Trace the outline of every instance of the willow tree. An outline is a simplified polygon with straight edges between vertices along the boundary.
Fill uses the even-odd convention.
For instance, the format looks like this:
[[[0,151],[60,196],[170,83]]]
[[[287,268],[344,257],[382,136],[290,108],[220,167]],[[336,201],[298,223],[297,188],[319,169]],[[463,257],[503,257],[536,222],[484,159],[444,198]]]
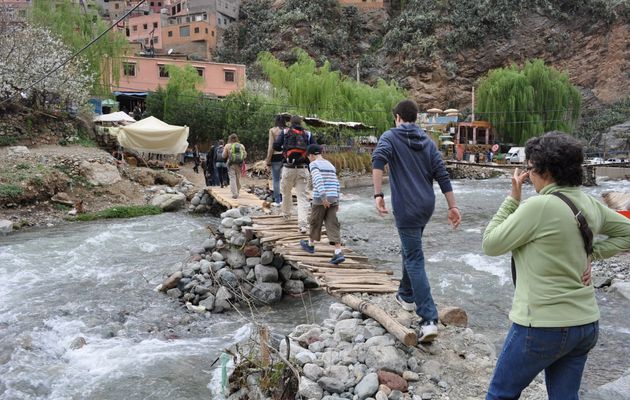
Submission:
[[[493,70],[482,80],[476,93],[477,101],[475,110],[479,118],[490,121],[501,139],[505,142],[522,144],[530,138],[547,131],[556,130],[572,132],[577,124],[581,103],[580,93],[570,82],[566,73],[544,65],[542,59],[526,63],[522,69],[515,66]]]
[[[326,60],[321,67],[317,67],[315,62],[304,50],[296,49],[297,60],[288,67],[268,52],[259,53],[258,60],[264,72],[275,89],[274,98],[276,102],[284,102],[297,113],[309,116],[316,116],[327,119],[353,121],[358,121],[375,126],[382,131],[391,127],[393,120],[391,112],[396,103],[405,97],[404,91],[394,82],[388,83],[380,79],[374,87],[356,81],[343,75],[338,71],[332,71],[330,65]]]
[[[79,6],[70,0],[53,1],[47,0],[34,0],[29,17],[30,21],[35,25],[43,27],[50,30],[61,38],[63,42],[76,52],[109,28],[108,23],[101,19],[96,12]],[[97,94],[108,94],[112,80],[117,82],[120,77],[120,60],[129,46],[124,34],[114,29],[89,47],[80,56],[87,61],[89,72],[94,79],[92,91]]]

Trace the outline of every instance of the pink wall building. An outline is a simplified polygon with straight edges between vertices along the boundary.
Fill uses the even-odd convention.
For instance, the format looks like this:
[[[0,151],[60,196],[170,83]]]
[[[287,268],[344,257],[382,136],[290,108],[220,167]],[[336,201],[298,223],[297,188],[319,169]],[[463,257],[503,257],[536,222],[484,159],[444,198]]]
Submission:
[[[176,59],[151,57],[125,57],[120,64],[121,76],[119,84],[112,87],[112,91],[127,92],[152,92],[157,90],[158,86],[166,87],[169,79],[166,65],[173,65],[182,67],[188,64],[192,65],[203,78],[204,82],[199,88],[205,94],[223,97],[244,88],[246,79],[245,65],[237,64],[228,64]]]
[[[159,12],[147,15],[139,16],[129,18],[126,27],[126,33],[127,39],[131,42],[141,42],[146,48],[150,47],[150,41],[153,40],[153,47],[156,49],[163,49],[161,36],[162,28],[162,21],[163,17]]]

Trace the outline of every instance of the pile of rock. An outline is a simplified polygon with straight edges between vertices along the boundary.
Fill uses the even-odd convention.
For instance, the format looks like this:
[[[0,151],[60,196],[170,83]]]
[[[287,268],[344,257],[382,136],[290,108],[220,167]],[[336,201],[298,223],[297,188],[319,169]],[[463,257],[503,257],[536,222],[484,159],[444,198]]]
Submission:
[[[477,180],[494,178],[496,177],[509,175],[512,171],[511,169],[506,170],[495,168],[472,165],[460,164],[448,165],[447,168],[451,179],[468,179]]]
[[[190,259],[183,263],[178,270],[169,276],[158,288],[169,296],[185,303],[190,310],[197,312],[209,311],[219,313],[228,310],[235,304],[245,305],[252,304],[273,304],[279,302],[284,294],[293,295],[301,295],[306,289],[318,287],[317,283],[312,277],[288,263],[280,256],[274,254],[272,244],[260,244],[260,239],[253,237],[252,231],[245,228],[253,224],[251,218],[242,214],[239,209],[231,209],[221,214],[222,219],[215,235],[209,238],[200,246],[190,247]]]
[[[301,369],[299,393],[303,398],[320,400],[367,399],[385,400],[390,399],[449,399],[483,398],[492,372],[496,356],[494,346],[487,337],[474,333],[471,329],[451,326],[441,326],[439,339],[430,346],[408,347],[399,342],[376,321],[340,303],[330,305],[329,314],[330,318],[323,321],[321,325],[299,325],[290,335],[290,357]],[[544,388],[539,379],[523,393],[525,399],[541,398]],[[285,341],[280,341],[279,354],[287,355],[287,345]]]
[[[206,190],[200,190],[194,195],[190,201],[190,204],[187,211],[194,213],[210,213],[218,215],[222,209],[226,208],[219,204],[213,196],[210,196]]]

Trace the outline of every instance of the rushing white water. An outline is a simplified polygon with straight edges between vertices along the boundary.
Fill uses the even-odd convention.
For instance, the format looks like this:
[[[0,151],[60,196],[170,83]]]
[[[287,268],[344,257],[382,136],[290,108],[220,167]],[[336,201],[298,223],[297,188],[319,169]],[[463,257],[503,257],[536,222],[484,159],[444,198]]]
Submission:
[[[177,213],[128,220],[65,224],[55,227],[16,233],[0,239],[0,399],[179,399],[220,398],[221,362],[214,363],[225,348],[243,339],[252,328],[250,321],[236,313],[217,315],[188,313],[178,302],[152,290],[188,256],[187,246],[200,244],[209,235],[204,226],[218,220]],[[446,223],[445,202],[439,193],[435,216],[426,228],[424,238],[427,267],[435,298],[439,303],[462,306],[468,311],[472,328],[491,337],[499,347],[508,325],[507,317],[512,295],[508,257],[488,257],[482,254],[480,245],[483,229],[508,191],[509,179],[496,179],[485,181],[455,181],[454,186],[464,220],[461,229],[454,232]],[[341,205],[340,219],[347,244],[371,258],[377,266],[400,271],[399,241],[391,215],[381,219],[374,210],[370,188],[348,191],[356,196]],[[599,299],[602,314],[600,342],[589,359],[584,386],[598,385],[614,379],[630,366],[626,356],[630,351],[630,312],[623,301],[612,294]],[[319,291],[301,299],[288,299],[278,306],[260,309],[258,318],[277,332],[288,333],[296,324],[322,321],[332,299]],[[620,183],[605,183],[588,191],[598,195],[603,191],[624,188]],[[87,343],[81,347],[72,344],[81,337]]]

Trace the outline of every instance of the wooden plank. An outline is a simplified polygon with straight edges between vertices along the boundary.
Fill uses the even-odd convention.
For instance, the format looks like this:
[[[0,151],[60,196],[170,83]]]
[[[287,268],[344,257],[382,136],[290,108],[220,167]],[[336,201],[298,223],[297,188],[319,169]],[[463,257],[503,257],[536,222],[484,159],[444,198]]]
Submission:
[[[392,293],[397,292],[398,288],[371,288],[368,287],[364,288],[355,288],[353,289],[349,288],[333,289],[329,289],[329,292],[333,294],[350,293],[356,293],[360,292],[371,293]]]
[[[324,252],[317,249],[315,253],[309,253],[305,251],[299,251],[293,250],[285,252],[284,254],[291,256],[314,257],[332,257],[335,251]],[[369,257],[352,254],[344,254],[345,258],[348,259],[358,260],[367,262]]]

